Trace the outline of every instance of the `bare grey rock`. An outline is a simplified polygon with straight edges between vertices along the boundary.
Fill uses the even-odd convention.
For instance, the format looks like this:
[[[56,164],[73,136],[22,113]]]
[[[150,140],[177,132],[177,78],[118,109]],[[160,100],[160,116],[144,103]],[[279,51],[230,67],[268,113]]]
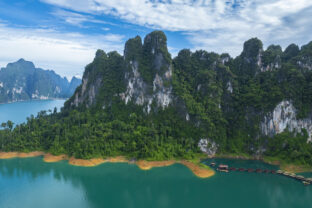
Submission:
[[[210,139],[206,138],[202,138],[202,140],[201,138],[198,144],[198,146],[203,153],[205,153],[210,156],[214,156],[216,153],[218,149],[218,145],[215,142]]]
[[[260,125],[261,131],[263,135],[266,135],[271,137],[275,135],[276,134],[281,133],[287,129],[292,132],[293,131],[299,133],[303,130],[301,129],[306,129],[309,135],[308,142],[311,142],[312,138],[312,120],[311,118],[299,119],[296,118],[296,110],[291,101],[283,101],[277,105],[273,111],[273,112],[267,114],[264,118]]]

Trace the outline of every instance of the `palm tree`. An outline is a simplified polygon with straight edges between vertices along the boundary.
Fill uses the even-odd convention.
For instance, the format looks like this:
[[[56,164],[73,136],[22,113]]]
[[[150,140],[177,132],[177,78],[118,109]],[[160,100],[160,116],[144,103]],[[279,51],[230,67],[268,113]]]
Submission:
[[[7,124],[8,123],[3,123],[5,122],[1,123],[1,127],[4,128],[6,128]]]
[[[6,124],[10,130],[11,131],[12,131],[14,124],[12,121],[8,120]]]

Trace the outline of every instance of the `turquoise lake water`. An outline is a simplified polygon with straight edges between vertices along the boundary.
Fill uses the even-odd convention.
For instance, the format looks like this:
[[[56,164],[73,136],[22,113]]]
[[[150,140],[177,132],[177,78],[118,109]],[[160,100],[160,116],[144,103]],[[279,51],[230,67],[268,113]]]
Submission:
[[[6,104],[0,104],[0,123],[9,121],[10,120],[15,124],[19,124],[25,122],[27,117],[31,116],[32,115],[36,116],[39,111],[44,110],[53,110],[55,106],[56,107],[57,107],[59,111],[60,109],[63,105],[65,101],[66,100],[35,100],[31,101],[28,101],[18,102]]]
[[[66,161],[54,163],[44,163],[41,156],[34,158],[0,160],[0,208],[48,208],[63,207],[86,208],[122,207],[137,208],[171,208],[175,207],[180,208],[194,207],[203,208],[226,208],[230,207],[245,208],[312,208],[312,186],[304,186],[300,182],[278,175],[234,172],[228,173],[218,173],[213,177],[206,179],[197,178],[189,169],[182,165],[178,164],[168,167],[157,168],[147,171],[140,170],[136,165],[107,163],[96,167],[77,167],[69,165]],[[235,161],[227,160],[228,165],[232,163],[242,166],[271,168],[271,166],[255,161]]]
[[[54,163],[44,163],[41,156],[33,158],[0,160],[0,208],[112,208],[227,208],[231,207],[236,208],[312,208],[312,186],[305,186],[299,182],[279,175],[235,172],[225,173],[217,172],[215,176],[205,179],[198,178],[185,166],[178,164],[169,167],[155,168],[149,171],[143,171],[133,164],[116,164],[108,163],[93,167],[78,167],[70,165],[65,161]],[[9,119],[16,123],[26,122],[26,117],[32,114],[36,115],[40,110],[47,110],[62,106],[64,101],[58,100],[32,101],[0,105],[0,123]],[[279,168],[257,161],[216,159],[216,163],[224,163],[234,167],[273,169]],[[312,177],[312,173],[305,173],[306,176]]]

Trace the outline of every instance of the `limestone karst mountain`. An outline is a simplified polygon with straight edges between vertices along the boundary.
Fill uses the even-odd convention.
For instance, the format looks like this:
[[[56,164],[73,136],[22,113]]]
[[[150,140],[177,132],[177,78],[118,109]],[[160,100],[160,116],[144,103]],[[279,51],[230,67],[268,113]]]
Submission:
[[[311,143],[312,129],[312,42],[300,48],[293,44],[283,51],[280,46],[272,45],[264,50],[261,40],[253,38],[245,42],[243,52],[234,59],[228,54],[219,54],[202,50],[193,52],[187,49],[181,50],[176,57],[172,58],[167,49],[167,38],[162,31],[155,31],[145,36],[144,41],[138,36],[127,41],[123,56],[114,51],[106,53],[102,50],[98,50],[92,63],[86,66],[81,85],[75,91],[73,95],[66,103],[62,112],[48,117],[41,116],[32,120],[31,125],[39,124],[33,128],[24,128],[22,132],[13,131],[17,140],[3,139],[3,149],[13,150],[20,142],[31,147],[43,149],[57,154],[62,153],[83,158],[90,158],[94,156],[127,155],[140,158],[167,159],[174,157],[191,158],[201,150],[208,154],[228,153],[278,157],[283,160],[312,165],[312,147]],[[47,139],[41,141],[23,140],[34,134]],[[55,127],[54,131],[50,126]]]
[[[71,96],[75,90],[78,85],[79,87],[81,80],[75,77],[69,82],[66,78],[63,78],[51,70],[45,70],[38,68],[31,62],[21,59],[16,62],[10,63],[5,67],[0,69],[0,103],[12,102],[25,100],[36,99],[63,98],[67,98]]]

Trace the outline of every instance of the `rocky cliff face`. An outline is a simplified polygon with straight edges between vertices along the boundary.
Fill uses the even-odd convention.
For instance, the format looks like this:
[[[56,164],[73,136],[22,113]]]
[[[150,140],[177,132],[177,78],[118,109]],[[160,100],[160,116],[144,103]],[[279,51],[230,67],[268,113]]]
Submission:
[[[192,138],[201,150],[206,153],[212,155],[221,149],[231,145],[257,152],[259,150],[254,143],[259,137],[272,137],[286,130],[299,133],[305,128],[309,135],[308,141],[312,141],[312,119],[308,117],[301,119],[297,119],[298,112],[311,113],[312,95],[312,87],[308,83],[312,81],[312,74],[303,69],[309,69],[304,65],[298,65],[297,61],[310,56],[310,47],[300,48],[292,43],[284,52],[279,45],[271,45],[265,51],[260,40],[256,38],[245,41],[243,53],[234,59],[227,54],[221,54],[211,53],[201,50],[193,52],[187,49],[181,50],[173,60],[168,52],[166,35],[160,31],[154,31],[146,36],[143,42],[140,36],[131,39],[126,42],[123,57],[116,52],[106,53],[102,50],[98,50],[93,62],[86,67],[81,86],[78,87],[73,96],[65,105],[67,109],[81,106],[90,108],[94,106],[107,111],[115,115],[120,112],[129,116],[133,111],[143,117],[147,116],[151,122],[158,119],[157,115],[163,112],[171,112],[170,116],[178,120],[179,125],[195,129],[198,134]],[[290,100],[296,100],[303,109],[296,109]]]
[[[293,131],[299,133],[303,130],[301,129],[306,129],[309,135],[308,142],[312,141],[312,118],[310,117],[303,119],[297,119],[296,116],[296,112],[297,112],[291,101],[281,101],[274,109],[274,110],[266,115],[260,125],[261,129],[261,133],[263,134],[271,137],[286,130]]]
[[[87,76],[82,79],[81,90],[80,92],[75,92],[74,96],[74,100],[71,104],[77,107],[81,104],[85,103],[87,107],[89,107],[94,104],[95,104],[96,96],[96,94],[99,90],[101,88],[102,80],[101,78],[98,78],[94,81],[96,82],[89,83],[88,81],[88,77]]]
[[[199,147],[201,151],[209,156],[214,156],[217,152],[218,148],[217,144],[213,141],[209,139],[200,139],[198,143],[198,147]]]
[[[0,74],[0,103],[11,102],[33,99],[65,98],[70,97],[77,86],[80,86],[81,80],[74,77],[70,83],[66,78],[62,78],[53,71],[45,70],[38,68],[36,68],[32,62],[26,61],[24,59],[20,59],[20,60],[14,63],[7,64],[7,67],[1,69]]]
[[[112,96],[118,96],[127,104],[131,102],[142,107],[146,113],[150,113],[153,103],[157,107],[163,108],[168,107],[172,100],[172,87],[171,83],[172,77],[172,68],[171,59],[167,49],[166,37],[163,32],[156,31],[149,34],[145,37],[143,45],[140,37],[138,36],[132,39],[128,40],[125,46],[124,54],[122,62],[122,67],[118,76],[122,78],[120,83],[125,83],[125,90],[116,94],[116,93]],[[98,64],[96,64],[103,55],[97,54],[92,66],[88,66],[93,69],[91,69],[85,72],[83,79],[81,88],[75,93],[74,98],[71,105],[78,106],[84,102],[88,107],[92,105],[96,102],[96,96],[101,90],[105,91],[105,84],[103,84],[103,78],[101,73],[94,68],[98,66]],[[113,69],[108,69],[106,70],[110,71]],[[90,81],[90,77],[92,77],[92,81]]]
[[[172,69],[170,65],[167,70],[164,74],[160,75],[157,72],[153,80],[152,93],[150,93],[151,89],[150,85],[144,81],[138,69],[139,65],[137,61],[130,62],[131,70],[125,74],[125,79],[128,80],[127,89],[125,92],[120,95],[122,99],[126,104],[131,101],[138,105],[144,105],[146,113],[150,113],[153,102],[159,107],[163,108],[168,107],[172,100],[172,86],[166,87],[163,82],[170,83],[172,74]]]
[[[129,45],[136,40],[129,40],[125,48],[125,59],[130,61],[129,62],[130,71],[125,73],[125,78],[128,82],[126,91],[121,94],[121,98],[127,103],[132,101],[138,105],[144,105],[147,113],[151,112],[151,106],[154,102],[158,107],[165,108],[172,102],[172,87],[171,83],[172,75],[172,68],[171,61],[165,58],[168,54],[166,40],[166,36],[162,32],[156,31],[145,37],[143,46],[137,43],[139,49],[142,48],[136,54],[130,58],[132,52]],[[143,77],[140,73],[148,73],[152,79],[152,84],[148,79]]]

